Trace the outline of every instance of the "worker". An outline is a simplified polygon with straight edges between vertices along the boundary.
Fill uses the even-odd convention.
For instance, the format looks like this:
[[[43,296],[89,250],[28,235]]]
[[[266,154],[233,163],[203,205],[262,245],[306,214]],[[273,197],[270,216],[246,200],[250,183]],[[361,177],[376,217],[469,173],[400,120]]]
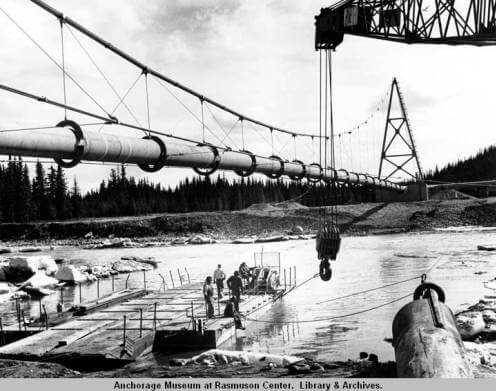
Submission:
[[[203,286],[203,292],[206,306],[206,310],[207,318],[209,319],[214,317],[214,308],[213,303],[214,289],[212,285],[212,277],[208,276],[205,281],[204,285]]]
[[[218,293],[218,297],[219,301],[221,299],[223,295],[222,294],[224,286],[224,281],[226,277],[224,272],[222,271],[220,263],[215,271],[214,270],[213,278],[216,284]]]
[[[246,262],[242,262],[239,268],[239,272],[241,277],[242,278],[244,283],[243,286],[249,286],[250,280],[250,270],[247,265]]]
[[[236,329],[240,329],[244,330],[245,329],[242,324],[241,317],[237,309],[237,301],[235,297],[231,297],[231,298],[227,303],[224,312],[224,317],[233,317],[235,326]]]
[[[239,307],[240,297],[243,287],[243,283],[239,272],[235,271],[233,276],[229,277],[227,281],[228,288],[230,289],[232,296],[236,298],[236,302],[235,304],[236,308],[239,312]]]

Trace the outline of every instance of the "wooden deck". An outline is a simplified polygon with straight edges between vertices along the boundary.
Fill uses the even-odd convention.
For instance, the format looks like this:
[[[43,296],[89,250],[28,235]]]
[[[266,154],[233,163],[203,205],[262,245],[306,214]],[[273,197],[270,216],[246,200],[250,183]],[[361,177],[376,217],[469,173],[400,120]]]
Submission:
[[[149,292],[131,297],[116,304],[102,306],[83,316],[73,317],[62,323],[54,325],[48,329],[35,334],[0,348],[0,358],[59,362],[72,367],[91,370],[93,365],[97,368],[117,366],[134,359],[153,344],[155,350],[168,350],[169,345],[192,349],[196,346],[187,346],[192,340],[187,337],[187,342],[181,341],[181,333],[192,333],[198,337],[199,344],[206,349],[218,346],[236,334],[233,319],[221,317],[228,297],[214,304],[216,319],[205,320],[205,304],[203,298],[201,283],[193,283],[162,292]],[[284,292],[280,291],[272,294],[243,295],[240,304],[240,314],[251,316],[257,316],[270,308],[273,301],[278,299]],[[203,326],[201,330],[196,327],[199,319],[202,319]]]

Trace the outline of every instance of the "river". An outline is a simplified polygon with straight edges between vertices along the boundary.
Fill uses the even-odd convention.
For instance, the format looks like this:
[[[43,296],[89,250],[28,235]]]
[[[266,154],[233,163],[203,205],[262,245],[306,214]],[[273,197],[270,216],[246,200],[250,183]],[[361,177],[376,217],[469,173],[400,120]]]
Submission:
[[[496,276],[496,252],[477,251],[477,245],[496,243],[495,231],[475,231],[447,232],[390,235],[344,238],[338,260],[333,263],[333,276],[330,282],[323,282],[317,277],[297,289],[275,305],[269,313],[260,319],[264,322],[250,324],[244,335],[227,344],[225,348],[300,355],[326,360],[344,360],[357,358],[361,351],[376,353],[381,361],[394,359],[394,351],[385,338],[392,338],[391,326],[394,315],[409,299],[404,300],[370,311],[364,311],[413,292],[421,279],[410,281],[367,293],[329,302],[323,301],[418,276],[436,264],[428,279],[442,286],[446,293],[446,303],[455,311],[474,303],[486,294],[483,282]],[[221,244],[134,249],[83,250],[71,247],[61,247],[47,253],[56,258],[74,259],[73,263],[96,264],[114,261],[123,256],[155,257],[161,262],[158,270],[147,272],[146,281],[148,287],[159,287],[161,283],[158,272],[165,276],[167,284],[171,285],[170,270],[177,286],[178,272],[186,278],[186,267],[192,281],[203,280],[205,276],[212,273],[219,262],[227,274],[236,269],[243,260],[253,266],[255,252],[259,253],[263,250],[265,263],[275,263],[279,252],[282,269],[297,266],[297,284],[318,272],[314,240],[258,244]],[[65,288],[63,292],[64,306],[79,302],[79,289]],[[97,298],[96,283],[82,286],[82,300]],[[13,321],[14,302],[0,304],[3,319]],[[134,273],[127,283],[131,286],[144,286],[143,273]],[[43,303],[53,309],[61,297],[58,293],[44,298]],[[107,293],[112,289],[111,279],[100,280],[100,295]],[[125,276],[121,274],[115,282],[115,290],[125,285]],[[31,304],[32,317],[38,315],[38,301]],[[328,318],[355,313],[359,314],[330,320]],[[29,317],[30,303],[24,302],[25,310]]]

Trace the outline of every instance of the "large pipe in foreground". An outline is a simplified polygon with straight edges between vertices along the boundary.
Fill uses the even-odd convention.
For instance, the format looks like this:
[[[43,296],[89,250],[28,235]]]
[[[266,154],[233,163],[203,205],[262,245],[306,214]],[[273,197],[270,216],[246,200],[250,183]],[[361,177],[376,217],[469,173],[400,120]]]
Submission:
[[[142,139],[80,130],[79,134],[71,126],[42,131],[32,131],[0,132],[0,154],[71,160],[75,163],[81,160],[120,163],[131,163],[152,168],[159,168],[163,165],[181,167],[190,167],[200,169],[209,169],[232,170],[242,174],[261,173],[273,178],[277,178],[284,175],[294,179],[324,180],[366,185],[403,192],[404,187],[388,181],[377,179],[372,180],[367,176],[346,171],[324,170],[317,164],[305,164],[301,162],[293,162],[283,161],[276,157],[261,157],[245,152],[222,150],[206,145],[189,145],[165,142],[160,139]]]
[[[397,376],[401,378],[467,378],[472,377],[471,371],[466,361],[463,343],[456,325],[456,321],[449,307],[444,304],[444,293],[437,285],[430,283],[423,283],[416,290],[414,294],[414,301],[404,306],[396,315],[393,321],[393,342],[396,360]]]

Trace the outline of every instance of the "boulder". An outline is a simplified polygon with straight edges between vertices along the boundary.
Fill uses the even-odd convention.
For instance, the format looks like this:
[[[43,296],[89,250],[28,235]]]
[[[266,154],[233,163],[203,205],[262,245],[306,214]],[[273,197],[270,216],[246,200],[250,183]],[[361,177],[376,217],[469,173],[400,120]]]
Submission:
[[[120,273],[128,273],[138,271],[148,270],[152,270],[153,268],[150,264],[140,263],[133,260],[120,260],[112,263],[112,269],[113,269]]]
[[[272,354],[258,353],[243,351],[231,351],[216,349],[212,349],[192,358],[191,362],[199,363],[206,359],[207,360],[222,363],[231,363],[239,361],[245,365],[254,364],[265,365],[271,363],[278,366],[283,366],[295,364],[304,361],[302,358],[294,356],[278,355]]]
[[[485,330],[486,326],[481,312],[465,312],[460,314],[456,318],[457,326],[460,332],[462,339],[473,339]]]
[[[16,270],[20,272],[24,272],[27,274],[31,273],[28,278],[37,272],[39,268],[38,269],[39,264],[37,260],[33,259],[30,257],[13,257],[9,259],[9,269]]]
[[[19,248],[18,251],[20,253],[29,253],[38,252],[42,251],[42,249],[38,247],[26,247],[24,248]]]
[[[52,275],[56,273],[58,269],[58,266],[54,259],[50,256],[40,256],[38,257],[34,257],[32,258],[37,258],[39,263],[39,269],[44,270],[45,270],[47,275]]]
[[[78,284],[87,281],[87,277],[73,266],[71,265],[65,265],[60,267],[60,268],[55,275],[55,278],[59,281],[65,282],[71,284]]]
[[[52,257],[48,256],[33,256],[31,257],[15,257],[9,258],[9,267],[14,269],[30,271],[34,274],[39,270],[45,270],[47,275],[51,275],[57,273],[58,267],[55,261]]]
[[[293,364],[295,365],[290,365],[287,367],[290,374],[294,375],[301,374],[307,374],[311,372],[311,370],[310,366],[306,364],[302,364],[298,365],[299,364]]]
[[[6,267],[1,267],[0,270],[0,282],[7,282],[8,280],[6,271]]]
[[[255,242],[256,243],[264,243],[277,242],[286,241],[290,239],[286,236],[271,236],[269,237],[265,237],[256,239]]]
[[[299,234],[303,234],[304,231],[302,227],[298,225],[296,226],[294,226],[292,230],[292,234],[299,235]]]
[[[0,295],[9,294],[12,292],[11,287],[8,283],[4,282],[0,282]]]
[[[188,239],[186,238],[177,238],[171,241],[171,245],[183,245],[187,243],[188,241]]]
[[[41,288],[54,287],[58,285],[59,281],[56,279],[52,277],[48,276],[43,272],[40,271],[35,274],[24,283],[21,288],[25,286],[27,286],[35,288]]]
[[[493,311],[495,310],[484,310],[482,313],[482,315],[483,319],[486,324],[496,324],[496,313]]]
[[[198,235],[188,240],[190,241],[187,241],[191,244],[208,244],[215,243],[215,240],[212,239],[207,237],[203,237]]]
[[[232,243],[235,244],[250,244],[255,242],[256,238],[257,237],[248,237],[246,238],[238,238],[233,240]]]
[[[134,261],[140,263],[148,264],[154,267],[155,269],[158,265],[158,261],[153,257],[150,257],[144,258],[132,256],[124,256],[126,257],[121,257],[121,260],[126,261]]]

